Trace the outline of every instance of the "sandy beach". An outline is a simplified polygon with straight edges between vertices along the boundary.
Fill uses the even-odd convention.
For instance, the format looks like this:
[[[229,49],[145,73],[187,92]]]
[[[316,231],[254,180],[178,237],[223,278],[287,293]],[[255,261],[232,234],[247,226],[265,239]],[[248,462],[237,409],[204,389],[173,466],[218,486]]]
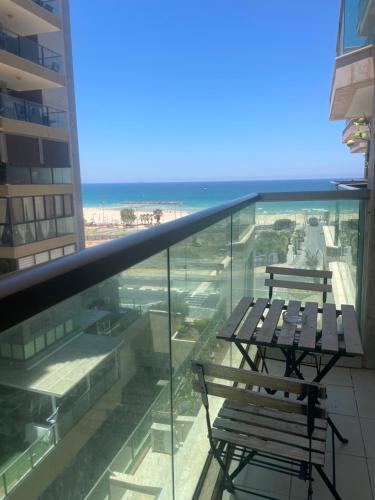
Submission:
[[[122,224],[120,212],[122,207],[84,207],[83,210],[85,225],[89,225],[93,224],[98,225],[118,225]],[[162,209],[162,216],[159,222],[163,223],[171,221],[190,214],[190,211],[178,209],[168,210]],[[134,212],[140,224],[142,214],[148,213],[152,213],[154,209],[159,208],[158,206],[153,209],[146,209],[142,210],[138,208],[134,209]]]

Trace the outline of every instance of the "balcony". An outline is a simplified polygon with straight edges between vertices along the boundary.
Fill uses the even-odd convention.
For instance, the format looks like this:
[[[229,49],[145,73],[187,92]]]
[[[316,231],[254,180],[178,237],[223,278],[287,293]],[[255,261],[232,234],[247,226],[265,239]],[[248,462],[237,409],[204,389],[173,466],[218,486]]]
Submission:
[[[27,36],[42,33],[46,33],[59,31],[62,27],[60,18],[58,16],[59,13],[57,0],[49,0],[45,1],[41,0],[2,0],[0,8],[0,22],[2,26],[23,36]]]
[[[0,32],[0,76],[2,80],[7,82],[9,88],[19,91],[54,88],[60,87],[64,85],[62,59],[61,55],[35,42],[29,38],[20,36],[1,27]]]
[[[66,111],[59,110],[38,103],[17,98],[7,94],[0,93],[0,116],[5,118],[33,123],[47,127],[62,128],[68,128]]]
[[[374,36],[362,36],[359,26],[365,9],[365,2],[358,0],[344,0],[342,4],[337,44],[337,53],[330,99],[330,120],[350,119],[365,115],[371,117],[374,86],[373,52],[375,40]]]
[[[200,399],[191,389],[190,360],[196,357],[238,367],[242,360],[237,350],[216,339],[216,333],[243,296],[268,297],[264,284],[266,264],[327,269],[333,272],[333,288],[327,301],[353,304],[360,315],[362,268],[362,233],[368,195],[366,190],[333,190],[319,193],[273,193],[253,195],[67,257],[0,280],[0,302],[5,313],[0,317],[0,389],[3,420],[0,442],[6,441],[8,453],[0,470],[3,494],[11,493],[16,498],[39,497],[48,487],[51,497],[58,498],[61,491],[74,491],[81,499],[96,500],[141,493],[166,498],[192,499],[197,487],[207,483],[198,481],[210,465],[205,417]],[[354,396],[365,405],[366,397],[357,391],[362,370],[337,368],[329,382],[329,402],[346,431],[356,435],[351,449],[339,456],[341,467],[357,463],[359,478],[364,469],[368,480],[363,446],[358,450],[360,427]],[[317,293],[292,290],[277,293],[279,298],[321,302]],[[36,447],[41,435],[32,437],[37,428],[44,429],[45,444],[36,460],[28,459],[32,454],[23,443]],[[287,477],[278,492],[291,487]],[[372,406],[370,413],[363,412],[360,416],[375,418]],[[261,491],[270,486],[264,478]],[[17,426],[11,424],[17,413]],[[277,360],[272,369],[278,371]]]
[[[70,167],[58,167],[54,168],[46,167],[17,167],[9,165],[0,165],[0,185],[10,184],[11,185],[28,185],[32,184],[37,185],[66,184],[72,184],[72,171]]]

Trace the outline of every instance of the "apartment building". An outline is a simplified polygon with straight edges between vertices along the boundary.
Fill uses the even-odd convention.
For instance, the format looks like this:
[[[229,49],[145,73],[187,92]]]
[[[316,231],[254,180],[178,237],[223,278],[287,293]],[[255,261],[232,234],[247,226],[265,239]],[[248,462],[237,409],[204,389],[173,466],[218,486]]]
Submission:
[[[330,101],[330,120],[345,120],[346,124],[342,136],[342,142],[348,146],[351,153],[365,153],[365,166],[364,177],[367,178],[370,135],[370,128],[373,105],[374,81],[375,31],[375,2],[371,0],[346,0],[341,3],[339,26],[336,51],[336,56]]]
[[[83,221],[81,213],[80,179],[70,34],[69,7],[67,0],[2,0],[0,4],[0,234],[0,274],[23,269],[73,253],[83,247]]]

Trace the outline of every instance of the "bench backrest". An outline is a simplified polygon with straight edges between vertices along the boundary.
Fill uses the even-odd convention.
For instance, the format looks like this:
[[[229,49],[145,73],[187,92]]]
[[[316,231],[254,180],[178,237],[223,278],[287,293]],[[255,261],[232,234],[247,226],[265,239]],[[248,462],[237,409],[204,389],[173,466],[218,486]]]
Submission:
[[[193,383],[193,389],[201,394],[204,402],[205,391],[208,395],[216,396],[231,400],[266,408],[271,408],[287,412],[305,415],[312,411],[312,417],[325,418],[325,410],[316,404],[318,398],[326,399],[326,388],[322,385],[289,378],[271,376],[252,371],[196,361],[192,361],[192,371],[199,376]],[[259,387],[272,390],[286,392],[300,396],[307,396],[307,402],[264,393],[259,392],[253,387]],[[213,378],[245,385],[245,389],[222,383],[208,381],[207,377]]]
[[[273,293],[273,288],[275,287],[279,288],[304,290],[321,292],[323,295],[323,303],[325,303],[327,298],[327,293],[332,291],[332,285],[327,282],[332,279],[332,272],[323,270],[297,269],[274,266],[266,266],[266,272],[271,276],[265,279],[265,286],[269,286],[269,297],[271,300]],[[318,283],[284,279],[275,279],[274,275],[280,275],[289,277],[294,276],[306,278],[318,278],[320,282]]]

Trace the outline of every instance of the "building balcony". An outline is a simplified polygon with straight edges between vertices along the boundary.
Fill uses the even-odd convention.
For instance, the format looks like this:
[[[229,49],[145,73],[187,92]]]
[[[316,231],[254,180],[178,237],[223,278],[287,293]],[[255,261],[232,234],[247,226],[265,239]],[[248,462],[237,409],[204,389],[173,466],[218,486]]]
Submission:
[[[65,111],[60,110],[43,105],[35,102],[29,101],[11,96],[11,95],[0,93],[0,116],[14,120],[29,122],[48,127],[61,128],[65,129],[68,128],[67,119],[67,115]]]
[[[6,82],[8,87],[16,91],[22,91],[62,87],[66,83],[63,74],[62,58],[61,55],[37,43],[26,37],[25,38],[1,27],[0,32],[0,76],[1,80]]]
[[[13,498],[38,498],[45,491],[78,491],[81,499],[123,498],[127,494],[152,494],[167,499],[175,497],[190,500],[203,484],[202,471],[207,472],[210,462],[205,415],[199,396],[191,390],[190,361],[197,357],[226,365],[239,366],[243,357],[227,343],[216,339],[216,335],[242,297],[268,297],[268,289],[264,285],[266,264],[332,270],[332,289],[326,301],[354,305],[359,315],[361,307],[363,227],[368,195],[367,190],[333,190],[316,193],[273,193],[253,195],[88,250],[0,279],[0,304],[7,313],[0,316],[0,390],[3,419],[0,429],[0,444],[6,441],[8,453],[0,473],[0,492]],[[365,488],[369,484],[364,447],[358,449],[360,425],[354,398],[363,405],[361,416],[375,418],[375,409],[367,405],[368,398],[356,385],[361,376],[360,359],[353,359],[350,368],[337,368],[330,379],[328,404],[344,415],[339,421],[353,437],[360,479],[366,471]],[[286,292],[277,289],[277,298],[322,303],[320,293],[290,289]],[[338,457],[350,468],[354,460],[350,443],[347,458]],[[290,477],[279,487],[289,489]],[[260,490],[269,491],[267,481]],[[345,479],[341,463],[339,475]],[[31,459],[25,460],[25,448]],[[77,468],[84,472],[77,477]],[[212,498],[206,493],[200,498]]]
[[[371,45],[340,56],[336,58],[330,100],[330,120],[339,120],[354,119],[360,116],[372,116],[372,112],[374,85],[374,56],[375,46]]]
[[[14,97],[8,94],[0,93],[0,130],[5,133],[26,136],[36,137],[55,140],[66,141],[69,139],[67,116],[66,112],[34,102]]]
[[[0,185],[10,184],[11,185],[40,185],[63,184],[72,184],[72,171],[71,167],[55,167],[51,168],[46,166],[44,167],[23,167],[7,165],[0,165]]]
[[[58,4],[57,0],[51,0],[47,1],[39,0],[2,0],[0,7],[0,22],[2,26],[22,36],[26,36],[57,31],[61,29],[61,21],[58,15]]]
[[[367,140],[370,138],[370,129],[368,123],[360,118],[359,119],[349,120],[343,132],[342,137],[342,142],[345,144],[350,140],[364,139]]]

